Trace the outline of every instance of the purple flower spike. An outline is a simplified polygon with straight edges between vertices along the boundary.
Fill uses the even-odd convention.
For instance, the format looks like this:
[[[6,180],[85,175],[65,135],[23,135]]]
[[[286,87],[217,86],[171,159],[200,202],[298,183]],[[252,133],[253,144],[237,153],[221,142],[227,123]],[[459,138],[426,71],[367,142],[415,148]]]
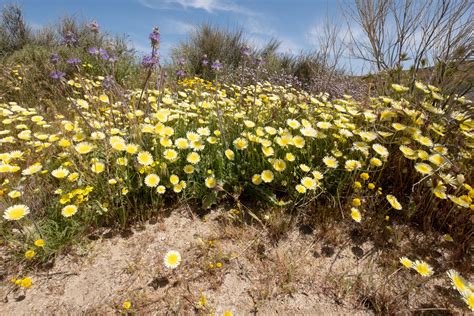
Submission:
[[[176,71],[177,78],[178,77],[184,77],[185,73],[184,70],[180,69]]]
[[[221,68],[222,70],[223,64],[218,61],[220,60],[216,60],[211,66],[211,68],[217,71],[219,71]]]
[[[150,41],[153,48],[157,48],[159,46],[160,38],[160,33],[158,27],[154,27],[152,31],[149,36]]]
[[[102,86],[106,89],[111,89],[113,86],[115,82],[113,77],[109,75],[110,76],[106,76],[104,80],[102,82]]]
[[[54,54],[52,54],[50,58],[50,62],[53,64],[57,64],[59,62],[60,58],[60,56],[56,53]]]
[[[179,57],[177,61],[180,66],[181,64],[181,66],[185,64],[186,63],[186,59],[185,58],[181,56],[182,57]]]
[[[209,63],[207,55],[203,55],[202,62],[203,66],[207,66]]]
[[[80,64],[79,63],[82,61],[78,58],[70,58],[66,60],[66,63],[74,65]]]
[[[59,80],[65,76],[65,73],[57,70],[50,72],[50,77],[55,80]]]
[[[254,64],[258,66],[256,67],[258,67],[265,64],[265,60],[263,60],[260,56],[254,59]]]
[[[74,33],[69,31],[69,32],[66,33],[63,39],[63,43],[67,45],[72,45],[76,43],[77,43],[77,39],[75,34]]]
[[[88,53],[92,55],[96,55],[99,54],[99,50],[95,47],[92,47],[88,49]]]
[[[92,21],[89,25],[90,28],[92,32],[97,33],[99,33],[99,26],[98,22],[94,20],[95,21]]]
[[[247,57],[250,56],[250,50],[248,46],[246,45],[245,44],[242,48],[241,52],[243,56]]]
[[[143,57],[142,62],[142,66],[144,66],[146,68],[151,68],[155,66],[159,61],[157,56],[153,56],[147,55]]]

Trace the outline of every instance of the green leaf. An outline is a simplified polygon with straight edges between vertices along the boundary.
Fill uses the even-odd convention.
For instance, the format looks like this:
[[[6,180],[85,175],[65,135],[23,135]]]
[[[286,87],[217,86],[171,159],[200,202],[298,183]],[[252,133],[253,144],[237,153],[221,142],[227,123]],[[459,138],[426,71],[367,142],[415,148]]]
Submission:
[[[205,209],[207,209],[211,207],[212,205],[217,203],[217,192],[213,191],[209,193],[202,199],[202,207]]]

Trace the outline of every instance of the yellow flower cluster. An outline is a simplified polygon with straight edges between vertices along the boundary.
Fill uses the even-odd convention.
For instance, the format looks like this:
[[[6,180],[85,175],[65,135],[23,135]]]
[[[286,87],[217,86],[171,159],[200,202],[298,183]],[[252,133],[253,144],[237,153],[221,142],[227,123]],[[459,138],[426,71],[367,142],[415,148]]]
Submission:
[[[228,194],[237,196],[245,190],[275,205],[306,205],[320,197],[326,202],[329,195],[343,201],[352,219],[362,225],[367,214],[384,212],[382,218],[389,218],[387,212],[432,212],[431,208],[468,218],[473,207],[474,191],[469,180],[474,144],[474,121],[463,105],[471,101],[455,99],[453,108],[449,112],[436,103],[445,98],[437,91],[421,83],[415,85],[423,98],[415,103],[405,100],[406,87],[394,85],[395,96],[373,98],[361,103],[348,96],[331,100],[327,94],[313,95],[289,86],[278,86],[265,82],[258,83],[250,90],[231,85],[216,85],[197,78],[180,81],[174,89],[150,90],[128,90],[124,99],[103,90],[100,77],[70,79],[68,84],[73,93],[68,100],[78,110],[45,118],[38,109],[12,102],[0,103],[0,177],[0,198],[5,208],[1,210],[3,221],[29,221],[32,213],[74,223],[92,219],[124,223],[130,218],[143,218],[140,212],[162,206],[164,201],[194,198],[209,206]],[[423,276],[431,275],[433,271],[424,261],[409,262],[404,259],[401,264],[412,267]],[[164,262],[171,268],[179,266],[180,258],[176,253],[169,253]],[[28,204],[32,196],[41,196],[43,209],[39,210]],[[456,146],[449,146],[455,140]]]

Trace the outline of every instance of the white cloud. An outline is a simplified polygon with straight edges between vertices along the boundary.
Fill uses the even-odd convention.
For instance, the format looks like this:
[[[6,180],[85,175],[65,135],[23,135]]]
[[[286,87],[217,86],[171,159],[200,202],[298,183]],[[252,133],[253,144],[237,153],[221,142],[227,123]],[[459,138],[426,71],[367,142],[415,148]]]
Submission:
[[[284,53],[295,54],[297,54],[307,49],[308,48],[304,46],[289,37],[284,37],[280,36],[279,39],[281,42],[281,46],[280,44],[279,50]]]
[[[245,21],[242,26],[244,30],[244,37],[248,40],[250,45],[255,48],[260,49],[264,47],[272,39],[280,39],[277,30],[273,27],[272,23],[268,19],[268,17],[259,16],[258,18],[252,17],[248,17]]]
[[[172,34],[185,35],[191,32],[196,29],[195,25],[181,21],[177,20],[168,20],[165,24],[166,32]]]
[[[247,18],[244,26],[245,30],[249,32],[250,34],[254,34],[268,36],[276,36],[276,30],[268,23],[267,22],[263,23],[262,19],[258,19],[251,17],[253,18]]]
[[[321,23],[319,23],[315,25],[309,28],[310,29],[306,32],[305,36],[309,43],[313,45],[317,45],[318,43],[318,39],[321,34],[323,34],[323,24]]]
[[[151,9],[173,9],[177,4],[185,9],[191,8],[192,9],[201,9],[211,13],[218,11],[224,11],[238,13],[248,15],[254,15],[254,12],[229,0],[138,0],[144,6]]]
[[[307,48],[303,44],[298,42],[295,38],[287,36],[280,34],[267,17],[262,17],[258,19],[252,18],[247,18],[244,25],[244,29],[248,35],[247,37],[251,45],[258,49],[263,48],[271,39],[275,39],[280,42],[279,51],[284,53],[295,54],[305,50]]]
[[[341,42],[348,45],[351,40],[351,34],[356,39],[362,39],[364,34],[360,26],[356,24],[353,24],[349,26],[346,23],[337,25],[330,21],[322,21],[309,28],[305,35],[306,40],[313,45],[319,45],[321,40],[324,40],[324,37],[328,35],[328,27],[330,28],[329,32],[331,32],[334,27],[336,31],[336,39]],[[329,25],[326,23],[330,23]]]
[[[170,61],[172,50],[176,45],[176,42],[169,42],[169,41],[160,44],[159,54],[160,58],[160,62],[162,62],[166,63]],[[138,56],[142,56],[150,54],[151,50],[151,48],[148,44],[144,44],[139,41],[134,41],[130,44],[135,50],[137,52]]]
[[[131,42],[132,46],[136,51],[137,53],[141,55],[149,53],[151,50],[151,49],[149,45],[145,45],[137,42]]]
[[[261,36],[252,34],[248,36],[249,45],[252,47],[259,49],[262,49],[268,42],[268,40]]]
[[[171,59],[173,48],[176,47],[177,43],[173,42],[165,42],[161,44],[160,49],[160,59],[165,63],[169,63],[172,61]]]

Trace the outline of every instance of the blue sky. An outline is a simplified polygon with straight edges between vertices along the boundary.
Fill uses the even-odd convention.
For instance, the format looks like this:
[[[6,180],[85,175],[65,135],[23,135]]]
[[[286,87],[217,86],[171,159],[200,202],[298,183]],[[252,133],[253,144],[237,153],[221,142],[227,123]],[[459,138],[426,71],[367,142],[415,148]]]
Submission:
[[[156,25],[160,28],[162,41],[162,52],[163,57],[169,56],[170,49],[180,41],[186,38],[188,32],[201,23],[206,22],[231,29],[242,27],[245,31],[248,39],[256,46],[260,46],[271,38],[279,39],[282,43],[280,51],[294,53],[315,49],[317,45],[317,38],[326,15],[335,21],[341,21],[341,6],[346,6],[353,1],[345,0],[94,0],[15,0],[22,6],[27,21],[35,28],[53,23],[66,14],[89,20],[98,20],[102,30],[115,34],[126,34],[131,44],[140,52],[148,51],[148,41],[147,37],[152,27]],[[0,0],[1,5],[10,1]]]

